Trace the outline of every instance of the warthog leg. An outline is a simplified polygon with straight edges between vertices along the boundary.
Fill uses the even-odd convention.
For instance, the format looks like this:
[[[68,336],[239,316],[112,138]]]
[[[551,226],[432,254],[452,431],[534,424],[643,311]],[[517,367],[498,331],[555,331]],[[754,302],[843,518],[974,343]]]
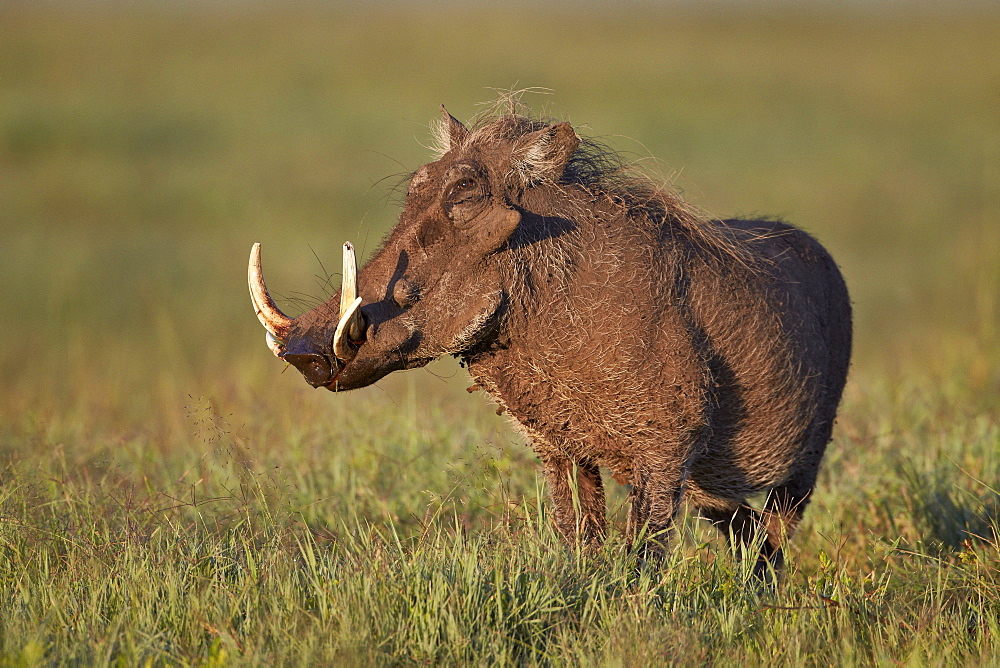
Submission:
[[[800,521],[812,491],[794,492],[788,487],[776,487],[769,493],[763,511],[759,512],[743,503],[724,508],[699,508],[700,516],[709,520],[728,540],[736,542],[740,558],[750,557],[749,552],[759,544],[753,575],[762,580],[769,580],[772,568],[774,573],[780,575],[784,562],[782,546],[791,538]]]
[[[604,489],[598,465],[589,461],[575,462],[568,458],[556,455],[544,457],[543,463],[549,492],[553,507],[553,518],[555,526],[566,541],[571,545],[582,545],[592,547],[600,544],[606,533],[606,513]]]
[[[626,535],[629,542],[642,541],[641,552],[644,557],[662,557],[670,540],[674,519],[679,507],[683,491],[682,476],[675,462],[669,460],[669,465],[665,466],[660,462],[655,462],[656,466],[637,466],[633,472],[632,487],[629,494],[630,506]]]

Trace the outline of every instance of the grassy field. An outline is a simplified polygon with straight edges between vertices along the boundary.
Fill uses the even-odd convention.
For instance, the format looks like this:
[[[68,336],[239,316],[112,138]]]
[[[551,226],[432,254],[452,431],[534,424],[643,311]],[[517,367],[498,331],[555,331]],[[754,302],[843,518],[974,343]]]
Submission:
[[[761,664],[996,665],[1000,660],[1000,176],[1000,11],[971,7],[770,9],[639,5],[486,8],[455,4],[409,6],[220,4],[0,3],[0,616],[0,664],[548,663],[620,665]],[[245,263],[251,242],[262,241],[270,286],[294,315],[324,296],[345,238],[369,255],[395,219],[398,180],[427,159],[428,125],[441,103],[466,120],[500,88],[549,88],[523,97],[537,112],[564,119],[632,156],[714,216],[768,212],[806,227],[829,247],[844,270],[856,307],[856,357],[817,493],[790,551],[788,578],[778,591],[760,595],[720,540],[686,517],[667,569],[639,569],[617,532],[599,555],[571,554],[550,531],[536,459],[487,403],[464,392],[465,374],[451,361],[391,377],[371,388],[338,397],[313,390],[269,355],[245,291]],[[624,491],[613,489],[612,512],[622,519]]]

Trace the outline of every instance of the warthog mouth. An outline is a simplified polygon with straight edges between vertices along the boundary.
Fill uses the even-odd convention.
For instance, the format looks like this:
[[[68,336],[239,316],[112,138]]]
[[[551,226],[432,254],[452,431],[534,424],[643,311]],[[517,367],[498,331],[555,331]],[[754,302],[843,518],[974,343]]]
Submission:
[[[341,385],[341,377],[352,365],[353,360],[345,362],[334,360],[337,368],[328,382],[314,385],[314,387],[323,387],[328,390],[334,392],[346,391],[366,386],[373,383],[392,372],[419,368],[425,366],[437,358],[431,357],[408,358],[400,357],[395,363],[367,374],[361,370],[362,378],[351,378],[345,387]],[[306,373],[299,367],[305,377]]]

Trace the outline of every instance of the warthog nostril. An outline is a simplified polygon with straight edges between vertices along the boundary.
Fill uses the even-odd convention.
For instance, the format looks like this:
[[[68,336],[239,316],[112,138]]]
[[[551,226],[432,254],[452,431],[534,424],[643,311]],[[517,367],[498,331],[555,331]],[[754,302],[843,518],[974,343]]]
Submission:
[[[287,353],[281,357],[299,370],[305,379],[311,386],[316,387],[328,385],[333,378],[334,371],[330,362],[324,355],[313,353],[297,354]]]

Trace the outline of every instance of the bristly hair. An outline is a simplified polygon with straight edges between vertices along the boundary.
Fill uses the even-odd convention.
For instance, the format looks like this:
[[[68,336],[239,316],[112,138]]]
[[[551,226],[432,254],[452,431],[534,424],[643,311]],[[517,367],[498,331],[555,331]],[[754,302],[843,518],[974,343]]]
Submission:
[[[752,241],[698,211],[687,203],[668,185],[644,172],[601,141],[588,137],[580,137],[580,142],[559,179],[560,184],[581,186],[595,196],[608,198],[622,205],[630,217],[645,217],[668,233],[675,226],[682,228],[691,241],[717,259],[735,261],[746,267],[755,265],[748,243]],[[544,129],[559,121],[533,117],[520,100],[521,91],[501,93],[498,100],[475,118],[464,145],[512,143],[531,133]],[[438,150],[442,156],[448,149],[449,136],[446,124],[442,121],[437,132]]]
[[[431,136],[430,144],[427,148],[430,150],[432,158],[435,161],[443,157],[451,148],[450,143],[451,143],[449,127],[447,122],[441,118],[437,118],[431,122],[430,126]]]

